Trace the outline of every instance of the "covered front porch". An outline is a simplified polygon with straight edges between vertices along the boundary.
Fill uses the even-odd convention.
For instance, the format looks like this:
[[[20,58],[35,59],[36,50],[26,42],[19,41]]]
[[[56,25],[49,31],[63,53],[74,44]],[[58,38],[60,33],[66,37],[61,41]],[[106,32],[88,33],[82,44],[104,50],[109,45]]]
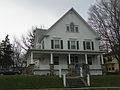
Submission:
[[[68,74],[79,75],[80,73],[81,68],[84,69],[90,69],[88,70],[91,75],[102,75],[102,64],[104,64],[103,59],[102,52],[96,52],[80,51],[64,51],[48,50],[45,51],[41,50],[31,50],[28,55],[28,61],[29,59],[28,65],[34,64],[34,69],[33,71],[35,75],[59,75],[59,73],[64,74]],[[87,68],[84,67],[87,66]]]

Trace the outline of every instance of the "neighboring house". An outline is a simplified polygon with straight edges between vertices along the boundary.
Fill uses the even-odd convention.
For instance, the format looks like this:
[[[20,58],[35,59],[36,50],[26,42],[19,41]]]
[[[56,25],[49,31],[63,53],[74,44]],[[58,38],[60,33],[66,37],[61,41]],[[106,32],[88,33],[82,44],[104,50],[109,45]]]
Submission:
[[[102,64],[104,64],[103,59],[103,52],[99,50],[99,37],[96,33],[81,16],[72,8],[64,15],[54,24],[47,30],[41,29],[36,29],[35,32],[35,47],[27,51],[27,65],[29,68],[30,64],[34,69],[33,71],[35,75],[44,75],[53,74],[58,75],[60,70],[62,74],[67,74],[71,72],[71,70],[78,70],[78,74],[80,73],[79,70],[81,66],[83,68],[84,65],[88,65],[89,66],[89,70],[91,75],[102,75]]]
[[[119,64],[113,53],[107,53],[109,54],[105,54],[104,57],[105,64],[106,68],[106,73],[118,73],[120,71],[119,68]]]

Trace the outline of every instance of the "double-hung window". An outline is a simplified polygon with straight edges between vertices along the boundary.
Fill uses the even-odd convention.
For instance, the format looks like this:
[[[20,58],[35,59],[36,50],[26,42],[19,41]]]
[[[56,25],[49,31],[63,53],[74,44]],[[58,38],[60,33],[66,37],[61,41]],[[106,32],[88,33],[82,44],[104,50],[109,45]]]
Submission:
[[[54,40],[55,44],[53,45],[55,45],[55,49],[60,49],[60,40]]]
[[[79,49],[79,41],[73,40],[69,40],[68,43],[68,49]]]
[[[76,49],[76,41],[71,41],[71,49]]]
[[[84,50],[94,50],[94,42],[90,40],[86,40],[84,41],[83,42],[83,46]]]
[[[63,40],[57,39],[53,40],[51,40],[51,49],[63,49]]]

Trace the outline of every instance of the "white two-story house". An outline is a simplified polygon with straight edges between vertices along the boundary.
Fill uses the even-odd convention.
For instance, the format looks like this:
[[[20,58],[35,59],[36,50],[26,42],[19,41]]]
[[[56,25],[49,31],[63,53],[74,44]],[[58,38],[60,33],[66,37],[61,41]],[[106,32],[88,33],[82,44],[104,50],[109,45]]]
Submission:
[[[102,64],[104,64],[103,59],[103,52],[99,50],[99,38],[98,34],[94,31],[82,17],[72,8],[66,13],[54,24],[48,29],[47,30],[43,29],[36,29],[35,32],[35,47],[27,51],[27,66],[34,65],[33,72],[37,75],[42,75],[53,74],[58,75],[60,70],[62,74],[68,74],[71,68],[78,69],[80,68],[78,67],[83,67],[84,64],[89,66],[89,71],[91,75],[102,75]]]

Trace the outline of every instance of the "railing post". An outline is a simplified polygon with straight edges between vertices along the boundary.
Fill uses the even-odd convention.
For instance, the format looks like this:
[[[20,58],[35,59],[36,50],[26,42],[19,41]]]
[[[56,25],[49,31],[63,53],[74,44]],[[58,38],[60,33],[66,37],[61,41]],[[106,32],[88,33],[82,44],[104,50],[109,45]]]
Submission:
[[[59,68],[59,76],[61,79],[62,75],[61,68]]]
[[[83,70],[81,66],[80,69],[80,76],[83,77]]]
[[[90,85],[90,74],[87,74],[87,83],[89,87]]]
[[[103,55],[104,54],[99,55],[101,56],[101,64],[103,65],[104,64]]]
[[[63,74],[63,84],[65,88],[66,86],[66,74]]]

